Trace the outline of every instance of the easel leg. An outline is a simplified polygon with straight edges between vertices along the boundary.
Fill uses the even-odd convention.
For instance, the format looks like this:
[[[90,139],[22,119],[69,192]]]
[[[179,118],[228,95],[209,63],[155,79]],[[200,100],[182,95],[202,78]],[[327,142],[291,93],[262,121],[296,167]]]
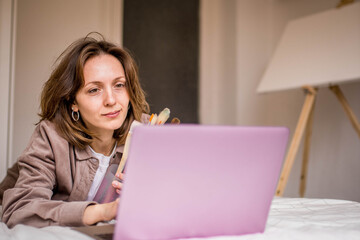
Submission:
[[[338,85],[334,85],[329,87],[334,93],[335,94],[342,105],[353,126],[360,138],[360,125],[356,117],[346,99],[343,94]]]
[[[276,193],[277,196],[282,196],[289,176],[291,169],[293,165],[298,148],[306,126],[308,122],[309,116],[314,104],[316,95],[316,89],[311,87],[307,86],[304,88],[306,92],[306,96],[304,104],[297,125],[294,135],[291,142],[289,150],[287,154],[281,174],[278,185]]]
[[[303,157],[301,175],[300,183],[300,187],[299,191],[300,197],[304,197],[306,188],[307,173],[308,167],[309,158],[310,146],[312,131],[313,120],[314,110],[314,105],[316,104],[313,104],[311,110],[305,132],[304,147]]]

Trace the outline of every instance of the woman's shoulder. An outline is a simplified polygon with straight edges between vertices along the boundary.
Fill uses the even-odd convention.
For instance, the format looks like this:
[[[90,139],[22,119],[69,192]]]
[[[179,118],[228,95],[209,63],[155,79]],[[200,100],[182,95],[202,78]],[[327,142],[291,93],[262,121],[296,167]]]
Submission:
[[[27,146],[19,158],[23,160],[30,159],[29,156],[41,156],[38,158],[43,158],[44,156],[51,155],[58,155],[65,155],[69,150],[69,143],[58,133],[56,129],[56,125],[50,121],[42,120],[37,125],[29,141]]]
[[[55,129],[55,125],[52,121],[46,120],[42,120],[37,124],[39,128],[50,129]]]
[[[60,143],[61,142],[67,143],[67,141],[61,136],[57,130],[56,125],[51,121],[47,120],[43,120],[38,123],[36,128],[35,130],[34,137],[38,137],[45,138],[52,142],[54,142],[55,141]]]

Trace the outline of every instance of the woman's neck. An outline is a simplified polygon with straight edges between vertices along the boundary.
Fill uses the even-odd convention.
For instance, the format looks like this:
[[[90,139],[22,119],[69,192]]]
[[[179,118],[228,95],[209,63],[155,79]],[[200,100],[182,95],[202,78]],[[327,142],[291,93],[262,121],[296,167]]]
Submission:
[[[112,137],[104,138],[104,137],[97,139],[96,137],[94,140],[90,145],[93,150],[98,153],[100,153],[106,156],[110,156],[115,145],[116,144],[116,140],[111,136]]]

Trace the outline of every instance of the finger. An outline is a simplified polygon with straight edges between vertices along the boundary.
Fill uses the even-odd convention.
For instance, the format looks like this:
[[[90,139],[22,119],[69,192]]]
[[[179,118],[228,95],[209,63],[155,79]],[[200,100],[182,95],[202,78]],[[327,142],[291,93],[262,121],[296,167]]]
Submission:
[[[120,172],[119,168],[115,174],[115,177],[120,178],[121,174],[121,170]]]
[[[121,191],[122,187],[122,183],[121,183],[118,181],[114,180],[113,182],[112,180],[112,186],[116,189],[120,189]]]
[[[124,174],[120,172],[118,172],[114,175],[120,180],[121,183],[124,177]]]

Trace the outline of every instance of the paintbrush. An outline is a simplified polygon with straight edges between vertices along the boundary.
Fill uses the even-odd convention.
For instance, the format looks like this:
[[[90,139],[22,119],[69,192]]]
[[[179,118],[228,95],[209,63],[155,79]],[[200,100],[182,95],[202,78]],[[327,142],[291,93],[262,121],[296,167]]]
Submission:
[[[171,124],[180,124],[180,120],[179,119],[175,117],[175,119],[174,117],[171,121]]]
[[[170,112],[169,108],[166,108],[162,110],[159,114],[157,118],[156,123],[157,125],[161,125],[165,123],[168,119],[170,116]]]
[[[121,160],[118,168],[116,172],[116,174],[121,173],[123,172],[126,162],[128,155],[129,146],[130,146],[131,137],[134,127],[141,125],[143,124],[139,122],[135,120],[134,120],[131,125],[127,136],[125,141],[124,148]]]

